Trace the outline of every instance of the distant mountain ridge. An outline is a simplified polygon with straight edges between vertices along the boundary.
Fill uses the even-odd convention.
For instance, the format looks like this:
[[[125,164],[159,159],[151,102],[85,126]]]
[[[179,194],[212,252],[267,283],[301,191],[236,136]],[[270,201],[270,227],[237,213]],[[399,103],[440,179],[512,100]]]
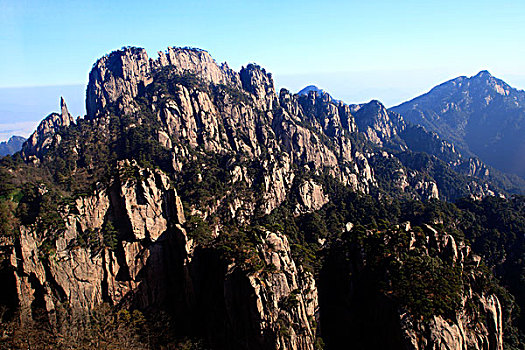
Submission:
[[[336,102],[341,102],[341,100],[337,100],[332,97],[326,90],[320,88],[315,85],[309,85],[297,92],[297,95],[304,96],[302,95],[307,96],[310,92],[314,92],[322,96],[323,94],[327,94],[330,98],[331,101]]]
[[[309,85],[297,92],[298,95],[309,95],[307,94],[311,91],[314,91],[319,93],[323,93],[326,92],[326,91],[314,85]]]
[[[0,142],[0,157],[13,154],[21,150],[23,143],[27,140],[23,137],[14,135],[16,136],[13,136],[7,141]]]
[[[409,121],[402,115],[392,110],[387,109],[380,101],[374,100],[367,103],[348,105],[355,122],[355,130],[363,134],[369,142],[381,147],[399,152],[423,152],[444,162],[451,169],[460,174],[485,180],[499,188],[503,189],[509,193],[521,194],[525,193],[525,179],[515,175],[506,173],[483,162],[473,153],[460,147],[456,147],[454,142],[448,141],[438,133],[418,123]],[[305,98],[315,98],[343,106],[347,105],[343,101],[334,100],[328,92],[313,85],[309,85],[296,94]],[[401,157],[404,166],[413,167],[411,157],[406,158]]]
[[[525,137],[523,133],[525,129],[525,91],[513,88],[502,80],[493,76],[487,71],[482,71],[470,78],[462,76],[448,81],[433,88],[429,92],[390,109],[401,114],[407,121],[424,126],[427,130],[435,132],[446,140],[453,142],[460,151],[468,155],[474,155],[478,157],[484,162],[504,172],[516,174],[525,178],[525,162],[523,156],[525,152]]]

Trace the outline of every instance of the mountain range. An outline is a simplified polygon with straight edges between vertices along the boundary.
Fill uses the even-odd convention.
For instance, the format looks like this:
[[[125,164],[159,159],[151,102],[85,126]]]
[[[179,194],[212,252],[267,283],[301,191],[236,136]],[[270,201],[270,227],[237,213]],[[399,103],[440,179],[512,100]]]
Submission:
[[[525,151],[525,139],[521,134],[525,120],[525,91],[512,88],[503,81],[494,77],[487,71],[483,71],[472,77],[458,77],[433,88],[430,92],[391,108],[391,110],[402,115],[405,120],[415,125],[421,125],[428,131],[437,133],[443,140],[448,141],[465,156],[478,158],[485,163],[513,178],[513,182],[517,182],[516,187],[523,187],[522,181],[513,177],[513,173],[523,178],[525,174],[525,162],[522,155]],[[9,141],[0,144],[0,155],[13,154],[21,149],[24,138],[14,135]],[[320,95],[328,93],[312,84],[297,92],[298,95],[307,95],[312,90]]]
[[[1,322],[6,332],[1,342],[7,347],[64,348],[315,349],[339,349],[349,346],[364,349],[499,349],[523,346],[524,319],[516,310],[525,305],[523,261],[525,230],[525,204],[523,179],[503,174],[424,125],[418,125],[378,101],[349,105],[312,86],[295,95],[285,89],[276,93],[271,74],[254,63],[234,72],[226,63],[219,64],[203,49],[170,47],[153,59],[142,48],[126,47],[100,58],[92,67],[86,93],[86,116],[74,119],[62,98],[59,112],[46,116],[18,153],[2,158],[0,166],[0,291]]]
[[[504,172],[516,174],[525,178],[525,138],[523,133],[525,129],[525,91],[512,88],[502,80],[494,77],[487,71],[483,71],[472,77],[459,77],[439,85],[434,88],[427,93],[391,109],[402,114],[407,121],[424,126],[428,130],[438,133],[442,138],[452,143],[465,155],[477,157],[487,164]]]

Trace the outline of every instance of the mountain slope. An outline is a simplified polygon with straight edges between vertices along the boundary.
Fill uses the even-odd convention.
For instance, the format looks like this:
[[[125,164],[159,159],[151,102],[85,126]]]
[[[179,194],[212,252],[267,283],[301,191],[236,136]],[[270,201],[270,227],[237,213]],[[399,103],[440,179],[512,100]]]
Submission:
[[[18,136],[13,136],[7,141],[1,142],[0,145],[0,157],[13,154],[21,150],[22,146],[26,139],[24,137]]]
[[[433,342],[447,348],[501,349],[512,324],[503,323],[502,315],[511,320],[514,301],[503,293],[457,229],[458,219],[439,206],[438,198],[479,197],[505,192],[475,174],[463,174],[453,168],[460,157],[449,144],[422,129],[406,125],[401,115],[388,111],[378,100],[356,107],[333,101],[328,94],[311,91],[305,95],[294,95],[283,89],[276,95],[271,75],[253,63],[237,72],[215,62],[205,50],[170,48],[153,60],[141,48],[124,48],[97,60],[91,72],[86,96],[87,116],[73,121],[62,100],[61,111],[45,118],[18,155],[4,159],[0,168],[0,211],[2,226],[0,283],[4,284],[2,303],[9,318],[48,328],[47,336],[56,341],[67,339],[69,323],[107,303],[122,311],[137,310],[154,330],[155,321],[165,316],[168,320],[161,326],[162,336],[148,335],[140,339],[150,347],[168,346],[181,347],[177,342],[188,337],[202,341],[206,347],[222,349],[316,349],[325,343],[335,350],[348,339],[336,330],[347,327],[357,346],[372,349],[389,343],[415,350]],[[382,319],[382,337],[377,337],[377,320]],[[341,289],[333,288],[333,281],[341,281]],[[439,272],[429,277],[427,270]]]
[[[523,157],[525,150],[525,138],[523,134],[525,127],[525,91],[514,89],[501,80],[494,77],[487,71],[483,71],[472,77],[459,77],[437,86],[427,93],[391,109],[401,114],[410,122],[422,125],[428,130],[436,132],[443,138],[455,144],[459,150],[468,155],[475,155],[488,164],[504,172],[516,174],[525,178],[525,163]]]

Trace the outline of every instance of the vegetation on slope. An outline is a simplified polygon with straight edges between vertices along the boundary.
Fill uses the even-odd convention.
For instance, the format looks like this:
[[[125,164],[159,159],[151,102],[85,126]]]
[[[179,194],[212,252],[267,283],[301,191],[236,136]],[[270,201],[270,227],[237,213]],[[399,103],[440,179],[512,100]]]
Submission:
[[[463,190],[468,179],[459,176],[443,163],[425,154],[402,153],[389,160],[377,158],[375,165],[380,188],[367,195],[353,191],[330,176],[297,171],[294,188],[286,201],[267,216],[257,212],[250,222],[239,224],[219,212],[205,217],[191,212],[192,207],[209,208],[215,200],[234,192],[256,202],[261,200],[262,169],[257,163],[237,155],[216,155],[195,149],[179,175],[173,174],[171,152],[157,141],[158,121],[147,106],[146,98],[138,103],[141,112],[136,116],[107,115],[103,134],[97,122],[80,119],[77,124],[60,132],[61,144],[53,144],[39,165],[25,164],[19,155],[3,158],[0,170],[0,238],[3,243],[0,253],[1,273],[9,276],[11,267],[4,261],[15,245],[21,224],[37,231],[41,246],[41,259],[49,259],[53,254],[54,240],[64,227],[62,215],[72,201],[110,183],[117,174],[117,160],[134,159],[143,167],[162,169],[169,174],[183,200],[188,220],[184,226],[199,247],[216,251],[224,261],[235,261],[247,273],[271,272],[272,267],[265,264],[256,251],[262,227],[284,233],[291,243],[294,260],[320,278],[333,252],[349,256],[355,262],[366,257],[366,263],[355,275],[361,285],[426,321],[436,314],[451,320],[458,310],[465,287],[481,279],[470,280],[469,273],[483,274],[486,281],[478,288],[497,295],[503,304],[506,340],[509,346],[518,346],[524,325],[523,317],[517,319],[518,305],[525,309],[524,276],[525,198],[516,196],[509,199],[487,198],[481,201],[462,199],[454,204],[435,200],[424,202],[410,199],[409,195],[395,190],[391,185],[393,173],[400,163],[407,168],[423,170],[422,175],[434,178],[449,199],[467,195]],[[169,334],[159,335],[152,325],[157,315],[143,315],[138,312],[122,313],[105,304],[89,314],[70,319],[69,326],[58,331],[40,323],[31,335],[34,339],[59,343],[75,332],[74,342],[86,347],[111,346],[133,348],[157,346],[155,338],[164,343],[180,342]],[[486,259],[486,266],[476,269],[469,265],[464,271],[435,252],[409,248],[411,236],[398,225],[411,221],[414,233],[426,238],[425,224],[452,235],[456,240],[470,242],[474,250]],[[235,103],[249,103],[244,93],[227,86],[209,87],[193,75],[175,75],[168,69],[160,71],[146,93],[161,92],[172,94],[177,83],[213,92],[214,96],[229,95]],[[305,178],[314,178],[330,196],[330,202],[319,210],[298,216],[294,209],[297,203],[297,187]],[[104,246],[114,249],[117,229],[110,219],[101,232],[85,231],[77,243],[94,251]],[[254,187],[232,183],[228,167],[232,164],[244,165],[254,177]],[[11,330],[10,347],[24,346],[25,330],[17,328],[11,308],[1,319]],[[221,236],[216,237],[211,233],[218,220],[222,222]],[[369,146],[358,136],[352,135],[356,148]],[[7,310],[14,301],[7,295],[0,299]],[[192,340],[178,344],[192,348]],[[354,226],[350,231],[346,229],[348,222]],[[72,345],[66,342],[64,348]]]

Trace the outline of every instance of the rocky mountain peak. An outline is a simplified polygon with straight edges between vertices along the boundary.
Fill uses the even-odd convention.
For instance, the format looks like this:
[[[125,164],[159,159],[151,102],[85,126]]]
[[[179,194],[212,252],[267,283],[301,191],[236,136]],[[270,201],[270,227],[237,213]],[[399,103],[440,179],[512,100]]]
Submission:
[[[270,73],[267,73],[265,69],[255,64],[250,64],[242,68],[239,74],[242,86],[242,88],[256,96],[258,100],[265,101],[269,109],[271,109],[271,104],[276,98],[273,79]]]
[[[95,63],[89,75],[89,81],[86,96],[86,105],[87,117],[91,119],[103,111],[106,106],[117,102],[117,100],[122,99],[121,104],[125,105],[130,102],[139,93],[139,88],[143,87],[151,82],[151,65],[149,57],[144,49],[132,47],[126,47],[103,57]]]
[[[485,98],[487,103],[490,102],[491,98],[493,94],[498,94],[504,96],[510,96],[512,89],[508,84],[501,80],[491,75],[487,70],[483,70],[476,75],[470,78],[471,88],[473,93],[478,93],[481,97]]]
[[[325,92],[324,90],[314,85],[309,85],[297,92],[298,95],[308,95],[311,91],[319,93],[320,95]]]
[[[338,103],[342,101],[336,100],[326,91],[314,85],[309,85],[297,92],[297,95],[302,96],[307,96],[312,95],[313,97],[318,96],[327,101],[332,102]]]
[[[60,136],[56,133],[64,128],[68,127],[72,124],[74,124],[74,120],[68,111],[67,106],[62,96],[61,98],[60,104],[61,106],[61,114],[56,113],[52,113],[45,118],[39,125],[36,130],[22,146],[22,153],[25,158],[35,160],[51,145],[54,140],[60,143]]]
[[[488,70],[483,70],[481,71],[473,77],[476,78],[485,78],[485,79],[493,77],[489,72]]]
[[[60,102],[61,112],[61,116],[70,116],[70,114],[68,110],[67,105],[63,97],[61,97]]]
[[[419,127],[415,128],[377,100],[351,106],[335,101],[324,91],[312,85],[294,95],[283,88],[277,98],[271,73],[253,63],[236,72],[224,64],[218,65],[205,50],[171,47],[152,60],[144,49],[127,47],[99,59],[92,68],[87,93],[88,118],[75,125],[63,98],[60,102],[61,113],[50,114],[26,143],[22,155],[50,174],[49,186],[38,183],[32,187],[43,203],[35,217],[20,226],[16,249],[9,250],[10,287],[19,296],[20,310],[40,310],[58,327],[64,305],[89,312],[101,302],[146,312],[146,317],[157,318],[156,311],[168,312],[175,337],[194,334],[220,349],[261,349],[312,350],[323,345],[316,338],[320,329],[333,349],[355,342],[355,336],[380,340],[367,348],[405,348],[400,343],[408,341],[406,348],[420,349],[433,342],[445,348],[501,349],[501,309],[497,296],[461,280],[464,271],[477,273],[474,258],[460,236],[419,224],[419,214],[414,214],[414,231],[397,201],[493,194],[487,183],[461,176],[451,166],[459,158],[452,147]],[[434,294],[436,282],[452,289],[434,298],[441,303],[422,310],[419,305],[434,303],[421,297]],[[413,289],[425,288],[422,296],[404,295],[412,286],[403,276],[423,281]],[[488,176],[480,161],[463,170],[472,176]],[[437,275],[453,277],[434,282],[424,274],[428,267],[439,268]],[[369,329],[373,336],[359,334]],[[365,224],[379,221],[381,226]]]
[[[357,124],[358,130],[365,133],[370,141],[382,145],[384,141],[391,138],[396,135],[406,127],[405,123],[402,117],[398,114],[387,110],[387,109],[379,100],[373,100],[368,103],[360,105],[353,106],[354,115]]]
[[[180,75],[189,74],[214,84],[221,84],[236,87],[241,87],[241,79],[239,73],[231,70],[225,62],[219,66],[207,51],[193,48],[170,47],[164,52],[159,52],[156,60],[149,58],[146,51],[142,48],[126,47],[102,58],[97,61],[90,72],[87,90],[86,107],[88,119],[92,119],[104,112],[106,106],[111,105],[125,114],[136,111],[133,101],[153,80],[153,75],[160,72],[166,67]],[[246,67],[245,73],[245,85],[253,91],[256,84],[260,83],[264,85],[257,93],[274,94],[272,78],[261,69],[261,74],[257,75],[254,67]]]
[[[469,78],[459,77],[436,87],[427,93],[393,108],[393,110],[403,115],[405,119],[415,124],[422,124],[427,130],[437,132],[443,139],[453,142],[462,153],[478,157],[484,162],[500,170],[525,176],[525,168],[522,164],[522,151],[525,144],[522,132],[525,119],[525,92],[513,88],[502,80],[492,76],[488,71],[484,70]]]
[[[164,52],[159,52],[159,57],[152,65],[157,71],[160,67],[171,66],[179,73],[189,72],[207,80],[215,84],[230,84],[238,86],[240,82],[237,73],[229,68],[225,62],[219,66],[209,53],[203,49],[184,47],[186,48],[170,47]]]
[[[380,101],[373,99],[375,100],[372,100],[368,103],[364,105],[364,109],[365,108],[371,111],[373,110],[377,112],[375,113],[381,113],[386,112],[386,108]]]

